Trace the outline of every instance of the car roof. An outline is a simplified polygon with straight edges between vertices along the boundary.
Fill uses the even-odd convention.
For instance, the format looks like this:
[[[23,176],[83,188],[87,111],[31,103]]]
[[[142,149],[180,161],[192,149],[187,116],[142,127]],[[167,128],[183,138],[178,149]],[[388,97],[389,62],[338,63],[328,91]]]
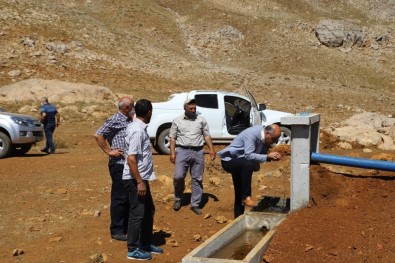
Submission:
[[[205,93],[219,94],[223,96],[229,95],[227,96],[235,96],[244,98],[248,100],[250,100],[251,99],[247,97],[246,94],[242,94],[235,92],[228,91],[222,90],[193,90],[189,92],[192,93],[196,93],[194,94]]]

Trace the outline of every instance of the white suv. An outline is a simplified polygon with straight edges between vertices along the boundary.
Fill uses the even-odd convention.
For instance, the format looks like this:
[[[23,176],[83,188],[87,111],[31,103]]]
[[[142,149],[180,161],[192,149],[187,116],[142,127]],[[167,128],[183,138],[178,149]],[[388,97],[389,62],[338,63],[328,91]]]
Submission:
[[[291,132],[289,128],[281,125],[281,117],[293,115],[291,113],[269,110],[267,110],[265,104],[257,104],[251,93],[246,89],[247,96],[243,96],[239,94],[231,92],[208,90],[194,90],[189,92],[172,94],[166,102],[153,103],[153,114],[150,122],[148,126],[148,133],[155,149],[158,153],[169,154],[169,148],[170,144],[169,135],[169,131],[174,118],[184,113],[183,104],[186,99],[195,99],[197,103],[197,114],[201,114],[208,122],[210,133],[213,143],[230,143],[236,135],[246,128],[255,125],[269,125],[275,123],[281,126],[282,133],[277,144],[290,144]]]
[[[28,152],[35,143],[43,140],[43,126],[40,121],[36,118],[32,116],[13,113],[5,112],[0,108],[0,159],[8,156],[13,153],[14,154],[24,154]]]

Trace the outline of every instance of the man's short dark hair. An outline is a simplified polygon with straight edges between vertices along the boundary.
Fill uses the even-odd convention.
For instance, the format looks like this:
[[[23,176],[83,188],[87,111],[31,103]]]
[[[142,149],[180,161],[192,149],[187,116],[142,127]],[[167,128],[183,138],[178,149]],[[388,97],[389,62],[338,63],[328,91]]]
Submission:
[[[142,100],[137,101],[135,105],[135,112],[137,117],[142,117],[146,116],[147,113],[153,109],[152,104],[150,101],[145,99],[140,99]]]

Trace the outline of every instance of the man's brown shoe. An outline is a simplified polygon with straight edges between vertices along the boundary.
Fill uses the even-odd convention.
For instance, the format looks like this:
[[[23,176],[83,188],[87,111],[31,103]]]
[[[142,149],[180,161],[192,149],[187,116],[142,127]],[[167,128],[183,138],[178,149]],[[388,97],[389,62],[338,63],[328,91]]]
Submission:
[[[251,197],[247,197],[247,198],[243,200],[243,204],[246,206],[252,207],[256,207],[257,206],[256,202],[251,199]]]

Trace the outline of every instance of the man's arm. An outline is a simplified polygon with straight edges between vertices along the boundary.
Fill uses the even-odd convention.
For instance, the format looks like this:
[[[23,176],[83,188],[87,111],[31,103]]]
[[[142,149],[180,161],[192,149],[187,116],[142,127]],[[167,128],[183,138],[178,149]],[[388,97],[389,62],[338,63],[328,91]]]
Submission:
[[[40,115],[41,113],[40,119],[41,123],[43,123],[44,125],[46,117],[46,112],[41,112]]]
[[[256,153],[256,141],[261,139],[259,139],[253,136],[253,134],[246,134],[244,138],[243,137],[244,145],[244,154],[246,159],[249,160],[256,161],[262,163],[266,162],[267,160],[267,155],[265,154]],[[262,143],[261,141],[258,143]]]
[[[56,126],[58,127],[60,123],[60,115],[58,111],[56,114]]]
[[[135,179],[137,183],[137,187],[138,195],[140,195],[144,196],[146,193],[146,187],[143,180],[140,175],[138,169],[136,157],[136,155],[128,155],[127,160],[127,164],[129,165],[131,176]]]
[[[202,120],[203,128],[203,137],[205,142],[208,146],[210,150],[210,156],[211,160],[214,160],[216,157],[216,152],[214,150],[211,137],[209,131],[209,127],[207,122],[204,117],[202,117],[203,121]]]
[[[102,135],[96,134],[94,136],[97,143],[103,151],[104,152],[110,156],[113,157],[119,157],[123,156],[123,150],[119,149],[111,149],[108,145],[105,139]]]
[[[170,138],[170,161],[173,163],[175,163],[175,158],[176,158],[175,154],[175,150],[176,140],[174,138]]]
[[[205,136],[204,139],[206,143],[210,150],[210,156],[211,160],[214,160],[216,157],[216,152],[214,150],[212,142],[211,136]]]
[[[176,142],[177,130],[178,128],[176,122],[175,124],[175,120],[174,119],[169,132],[170,142],[170,160],[174,165],[176,156],[175,153]]]

